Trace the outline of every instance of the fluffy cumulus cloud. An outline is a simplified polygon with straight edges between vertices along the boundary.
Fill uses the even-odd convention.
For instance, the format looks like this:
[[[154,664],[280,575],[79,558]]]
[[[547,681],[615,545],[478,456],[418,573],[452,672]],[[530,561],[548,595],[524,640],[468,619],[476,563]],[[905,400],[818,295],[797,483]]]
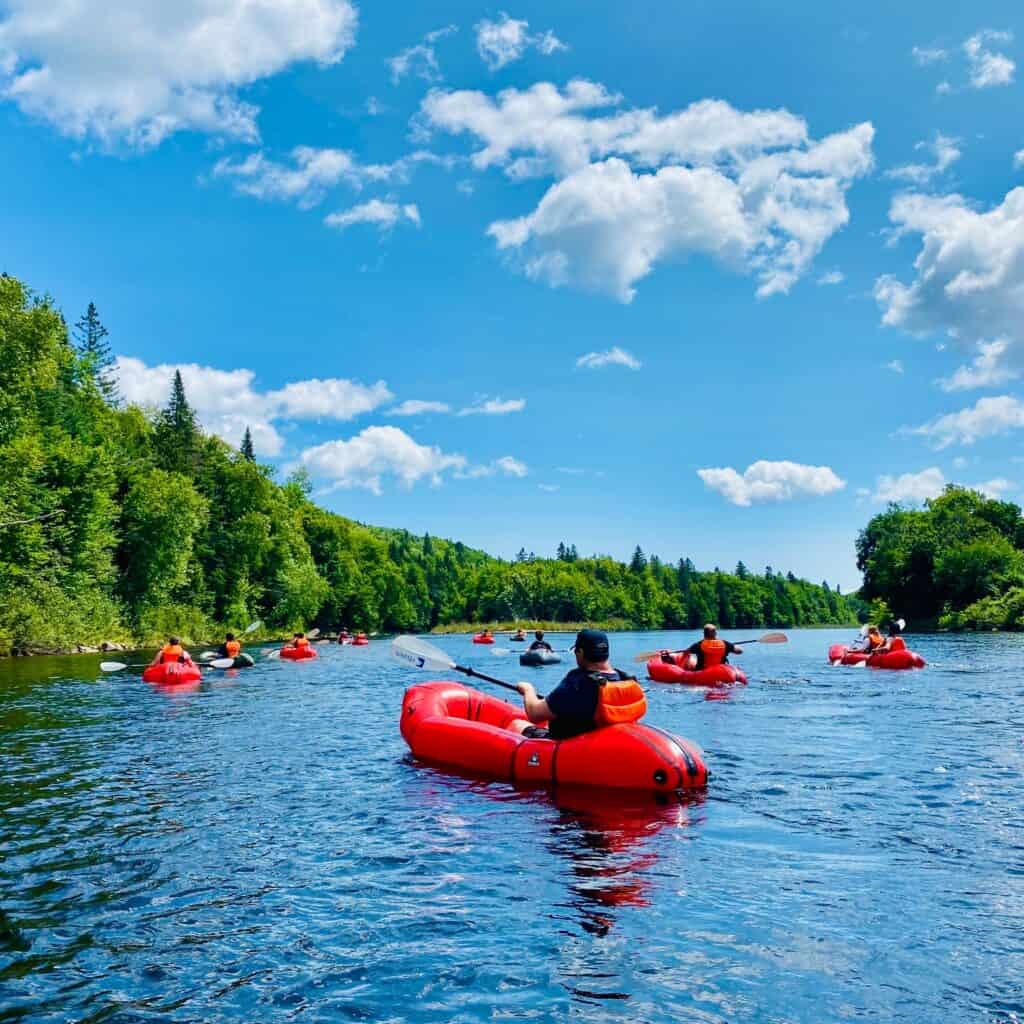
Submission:
[[[346,379],[314,379],[290,383],[283,388],[262,392],[254,387],[255,373],[247,368],[227,371],[196,364],[166,364],[150,366],[137,358],[118,356],[117,375],[120,389],[128,403],[158,409],[166,404],[175,370],[180,370],[189,402],[205,428],[233,445],[239,444],[246,428],[250,428],[257,454],[276,457],[283,449],[283,440],[273,423],[286,419],[347,421],[376,409],[394,398],[383,380],[369,386]]]
[[[314,61],[324,66],[339,62],[353,41],[358,17],[350,0],[193,0],[171,3],[159,0],[8,0],[0,8],[0,92],[31,116],[45,119],[66,135],[110,146],[121,144],[142,148],[154,146],[176,131],[191,130],[250,141],[257,139],[256,107],[240,98],[243,87],[279,72],[298,61]]]
[[[419,444],[401,429],[391,426],[370,426],[348,440],[333,440],[307,449],[300,455],[300,463],[314,479],[325,482],[332,487],[349,488],[364,488],[379,496],[384,478],[395,478],[402,486],[410,487],[424,478],[435,486],[440,484],[443,474],[450,471],[464,471],[468,464],[463,455],[445,453],[438,447]]]
[[[413,75],[425,81],[432,82],[441,81],[442,75],[435,45],[438,41],[457,32],[458,28],[454,25],[449,25],[428,33],[421,42],[402,51],[387,61],[391,74],[392,81],[395,85],[408,75]]]
[[[422,224],[417,204],[399,204],[395,202],[372,199],[367,202],[330,214],[325,218],[324,224],[342,231],[356,224],[369,224],[375,226],[383,233],[390,230],[400,223],[410,223],[418,227]]]
[[[922,163],[913,163],[897,167],[886,172],[888,177],[921,185],[927,184],[931,179],[943,173],[962,156],[958,139],[937,132],[933,140],[917,142],[915,149],[931,154],[933,162],[928,164]]]
[[[971,87],[984,88],[1009,85],[1014,81],[1015,62],[1003,53],[994,48],[1012,42],[1013,37],[1011,32],[984,29],[967,39],[963,45],[963,50],[968,62],[968,67]]]
[[[698,474],[708,488],[720,494],[733,505],[748,507],[756,503],[787,501],[802,496],[823,496],[844,488],[846,484],[830,467],[806,465],[788,461],[773,461],[759,460],[751,465],[741,474],[731,467],[698,469]]]
[[[1010,343],[1005,339],[998,339],[991,342],[979,342],[977,348],[978,354],[970,364],[959,367],[952,375],[939,381],[940,387],[946,392],[998,386],[1018,377],[1019,371],[1005,364],[1004,359]]]
[[[910,472],[898,475],[882,475],[877,478],[875,490],[871,496],[874,501],[882,503],[922,503],[941,495],[948,482],[942,470],[937,467],[931,467],[916,473]],[[1014,487],[1013,482],[1005,478],[999,477],[987,481],[965,485],[991,498],[998,498]]]
[[[477,50],[481,58],[491,70],[496,70],[521,58],[528,48],[535,48],[545,56],[568,48],[551,31],[535,34],[530,34],[528,21],[510,18],[508,14],[502,13],[497,21],[483,20],[475,26]]]
[[[401,174],[398,164],[361,164],[350,152],[338,149],[297,146],[290,152],[290,163],[275,162],[259,151],[239,160],[224,158],[215,164],[212,175],[230,180],[238,191],[259,199],[293,201],[303,208],[309,208],[321,201],[329,190],[343,182],[358,190],[367,182],[382,182]]]
[[[550,177],[556,179],[532,213],[490,224],[489,235],[526,275],[554,286],[572,285],[632,300],[636,284],[659,263],[701,254],[739,271],[758,274],[760,296],[788,291],[806,271],[821,248],[850,218],[844,197],[853,181],[872,168],[872,125],[864,123],[817,141],[810,138],[805,120],[784,110],[739,111],[721,100],[703,100],[664,116],[651,109],[621,109],[621,99],[596,83],[574,79],[564,90],[541,82],[526,90],[508,89],[493,97],[474,91],[432,91],[422,103],[421,118],[426,127],[474,137],[480,144],[470,157],[477,170],[500,166],[511,178]]]
[[[511,399],[507,400],[498,397],[490,399],[485,398],[477,401],[459,411],[458,416],[481,415],[505,415],[522,411],[526,405],[526,399]]]
[[[577,368],[597,369],[609,366],[622,366],[630,369],[637,370],[641,368],[642,364],[632,353],[617,346],[601,352],[594,351],[589,352],[579,357],[576,361]]]
[[[919,335],[942,332],[979,355],[973,366],[959,371],[949,382],[957,388],[1009,379],[1024,362],[1024,188],[1012,189],[998,206],[981,211],[957,194],[939,196],[914,193],[896,196],[888,214],[895,227],[894,238],[912,234],[921,236],[921,247],[914,262],[915,276],[908,284],[889,274],[876,280],[874,293],[883,313],[883,322]],[[990,347],[978,349],[987,340]]]
[[[817,280],[817,284],[823,286],[828,286],[837,285],[841,283],[845,280],[845,276],[840,270],[833,270],[822,273]]]
[[[925,437],[936,449],[943,449],[954,444],[971,445],[982,439],[1006,434],[1014,430],[1024,428],[1024,401],[1009,395],[981,398],[974,405],[952,413],[945,414],[917,427],[904,429],[901,433]]]

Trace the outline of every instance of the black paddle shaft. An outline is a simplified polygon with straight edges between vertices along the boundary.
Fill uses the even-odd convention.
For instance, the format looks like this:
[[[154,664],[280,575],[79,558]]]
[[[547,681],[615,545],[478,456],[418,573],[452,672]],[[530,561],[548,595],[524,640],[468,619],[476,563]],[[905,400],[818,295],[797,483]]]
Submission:
[[[501,680],[479,672],[470,667],[464,667],[456,665],[456,670],[471,677],[479,679],[518,693],[518,688],[514,685]],[[538,699],[543,699],[542,695],[538,694]]]

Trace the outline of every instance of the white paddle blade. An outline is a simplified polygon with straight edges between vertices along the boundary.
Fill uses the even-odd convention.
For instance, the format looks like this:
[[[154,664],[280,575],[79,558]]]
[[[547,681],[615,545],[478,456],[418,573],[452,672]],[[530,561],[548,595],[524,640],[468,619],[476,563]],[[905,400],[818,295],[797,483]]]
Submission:
[[[124,670],[128,667],[126,664],[117,662],[101,662],[99,668],[104,672],[115,672]]]
[[[491,647],[490,652],[493,656],[502,657],[507,656],[513,653],[510,649],[499,647]]]
[[[309,631],[308,631],[306,635],[308,639],[314,639],[319,636],[320,632],[320,628],[315,628]]]
[[[409,636],[399,636],[392,641],[391,650],[392,656],[398,660],[414,668],[438,672],[449,671],[455,668],[455,664],[444,652],[430,644],[415,637]]]
[[[223,658],[214,660],[210,664],[217,669],[229,669],[234,667],[234,658]]]
[[[207,662],[213,661],[216,657],[216,652],[212,651],[207,651],[200,654],[199,659],[200,661]]]
[[[247,635],[250,634],[260,627],[262,623],[260,620],[256,620],[249,625],[243,632],[243,635]]]
[[[906,621],[901,618],[895,621],[901,633],[906,627]]]
[[[280,649],[275,648],[269,652],[266,656],[267,660],[280,660]]]

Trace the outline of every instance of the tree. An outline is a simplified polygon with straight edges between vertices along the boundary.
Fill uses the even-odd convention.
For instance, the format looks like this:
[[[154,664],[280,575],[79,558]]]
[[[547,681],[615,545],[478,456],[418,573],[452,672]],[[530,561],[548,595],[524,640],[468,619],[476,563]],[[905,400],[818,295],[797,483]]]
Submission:
[[[635,574],[639,574],[643,573],[647,565],[647,561],[640,546],[636,545],[630,564],[630,571]]]
[[[116,362],[106,339],[109,333],[100,320],[95,304],[90,302],[86,311],[75,325],[74,336],[86,373],[93,381],[108,404],[115,405],[121,400],[115,370]]]
[[[252,438],[250,429],[247,425],[241,444],[240,451],[243,457],[250,462],[255,462],[255,456]]]
[[[740,560],[737,564],[734,573],[734,575],[741,579],[747,579],[750,575],[748,570],[744,563]]]
[[[187,400],[180,371],[175,370],[169,403],[160,415],[155,426],[154,437],[155,446],[162,468],[175,472],[187,472],[194,471],[199,437],[195,414]]]

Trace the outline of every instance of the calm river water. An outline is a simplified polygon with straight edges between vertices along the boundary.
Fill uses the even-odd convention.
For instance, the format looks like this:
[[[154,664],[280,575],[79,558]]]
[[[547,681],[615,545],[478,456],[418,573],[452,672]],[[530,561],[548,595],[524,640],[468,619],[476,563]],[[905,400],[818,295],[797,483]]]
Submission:
[[[410,762],[397,728],[401,695],[412,680],[380,640],[367,649],[324,647],[314,664],[263,663],[233,676],[212,675],[197,692],[166,694],[129,675],[100,677],[97,658],[29,659],[0,664],[0,1021],[65,1022],[333,1021],[432,1022],[581,1020],[646,1022],[1019,1021],[1024,1012],[1024,636],[908,637],[930,667],[909,673],[826,667],[826,647],[849,631],[793,631],[787,647],[750,647],[741,660],[752,682],[719,700],[698,689],[651,684],[649,719],[702,745],[713,775],[705,798],[687,804],[555,796],[452,778]],[[487,672],[554,685],[559,669],[526,670],[456,637],[437,644]],[[615,634],[613,658],[625,666],[638,650],[679,643],[681,634]]]

